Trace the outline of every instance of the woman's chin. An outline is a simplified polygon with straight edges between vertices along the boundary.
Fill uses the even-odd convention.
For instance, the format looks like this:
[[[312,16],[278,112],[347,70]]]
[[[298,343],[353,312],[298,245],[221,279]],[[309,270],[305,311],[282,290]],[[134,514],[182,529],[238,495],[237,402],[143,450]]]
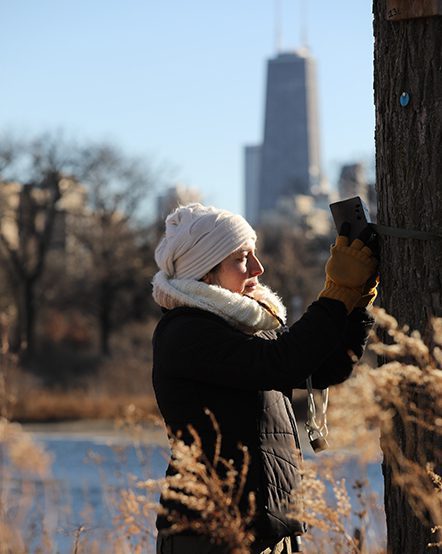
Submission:
[[[256,292],[257,285],[252,285],[244,287],[243,295],[251,296],[253,297],[255,290]]]

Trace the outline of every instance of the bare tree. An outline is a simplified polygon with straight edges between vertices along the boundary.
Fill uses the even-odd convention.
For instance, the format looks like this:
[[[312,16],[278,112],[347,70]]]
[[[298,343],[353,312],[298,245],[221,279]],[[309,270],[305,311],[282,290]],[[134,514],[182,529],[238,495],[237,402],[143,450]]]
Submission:
[[[106,355],[110,354],[109,340],[112,331],[119,320],[115,311],[124,291],[139,288],[140,281],[148,276],[142,247],[146,224],[142,225],[137,219],[143,201],[151,190],[153,179],[151,172],[140,160],[126,157],[116,148],[105,144],[83,149],[78,153],[78,174],[87,188],[89,201],[90,214],[85,217],[83,223],[75,232],[78,239],[90,256],[91,268],[88,278],[89,284],[93,288],[94,306],[100,329],[100,349],[102,354]]]
[[[384,0],[374,0],[375,67],[376,141],[378,212],[379,223],[397,227],[417,229],[433,233],[442,231],[442,194],[441,190],[442,162],[442,16],[413,17],[425,14],[425,9],[435,8],[437,3],[427,2],[388,2]],[[442,316],[442,242],[436,239],[420,240],[384,237],[381,247],[382,305],[400,321],[428,336],[430,316]],[[394,482],[391,466],[387,454],[384,461],[385,500],[388,534],[388,552],[400,554],[414,554],[427,551],[427,545],[432,539],[430,528],[438,522],[419,520],[413,513],[406,495]],[[424,463],[426,459],[440,465],[441,445],[436,437],[418,430],[411,432],[397,421],[395,429],[398,442],[405,456],[417,463]],[[416,395],[416,402],[424,409],[425,400]]]
[[[75,234],[87,258],[80,257],[75,261],[82,266],[89,264],[88,276],[82,285],[92,292],[100,327],[102,353],[109,353],[109,336],[112,326],[112,311],[119,291],[131,287],[142,271],[142,258],[139,252],[140,227],[136,218],[145,197],[151,190],[153,178],[142,159],[129,157],[115,146],[90,144],[80,147],[72,142],[66,142],[61,135],[43,135],[33,140],[19,142],[6,139],[0,141],[0,193],[1,197],[0,246],[7,263],[7,275],[16,306],[17,318],[16,346],[29,356],[33,354],[35,344],[35,324],[39,298],[38,287],[47,264],[48,255],[62,238],[57,235]],[[83,208],[70,219],[70,227],[67,231],[60,223],[65,221],[63,202],[73,188],[86,188],[87,200]]]
[[[6,139],[0,142],[0,192],[2,196],[0,238],[0,244],[7,261],[7,275],[15,298],[17,310],[17,320],[15,344],[27,354],[32,354],[34,347],[34,334],[36,310],[36,287],[44,270],[47,257],[53,235],[58,203],[63,193],[62,182],[72,169],[70,154],[59,137],[45,135],[28,142],[14,142]]]

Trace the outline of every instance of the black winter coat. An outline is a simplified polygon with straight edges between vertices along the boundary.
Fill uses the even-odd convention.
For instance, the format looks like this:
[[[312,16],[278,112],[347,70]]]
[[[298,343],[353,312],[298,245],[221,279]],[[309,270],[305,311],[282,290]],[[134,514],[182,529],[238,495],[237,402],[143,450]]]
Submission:
[[[180,430],[187,441],[186,426],[191,423],[201,437],[207,458],[212,460],[215,441],[214,429],[204,410],[209,408],[219,424],[222,437],[222,457],[235,461],[239,470],[243,458],[237,444],[248,446],[251,458],[243,500],[251,490],[256,494],[257,516],[253,527],[257,537],[271,540],[303,532],[303,523],[287,518],[285,511],[292,490],[296,490],[300,478],[296,452],[300,447],[297,429],[291,403],[292,388],[305,388],[305,379],[311,374],[314,388],[322,389],[349,378],[354,362],[348,352],[353,352],[358,358],[362,355],[373,319],[365,309],[356,309],[348,316],[344,304],[335,300],[322,298],[313,302],[301,319],[283,333],[268,340],[261,336],[244,334],[216,315],[199,309],[182,307],[168,311],[159,322],[153,337],[153,383],[158,405],[166,424],[174,436]],[[165,517],[158,517],[157,528],[162,530],[169,525]],[[163,500],[163,505],[168,509],[178,509]]]

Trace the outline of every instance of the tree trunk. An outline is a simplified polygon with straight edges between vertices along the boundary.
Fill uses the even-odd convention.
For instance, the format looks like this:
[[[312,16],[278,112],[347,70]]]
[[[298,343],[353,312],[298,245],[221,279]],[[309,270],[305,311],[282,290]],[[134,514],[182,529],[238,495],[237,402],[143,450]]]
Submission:
[[[16,294],[17,318],[14,334],[12,350],[19,352],[23,363],[32,360],[35,344],[35,318],[36,314],[35,297],[35,280],[25,276],[20,284],[18,285]]]
[[[378,223],[395,227],[416,229],[442,234],[442,17],[437,16],[399,21],[387,21],[386,16],[386,0],[374,0],[375,69],[374,80],[376,115],[376,174],[378,201]],[[384,308],[401,322],[429,337],[429,318],[442,315],[442,241],[406,239],[383,237],[381,241],[381,277],[382,287],[381,302]],[[415,517],[404,495],[392,482],[391,470],[386,456],[384,466],[385,488],[385,502],[388,536],[388,551],[396,554],[415,554],[428,551],[426,544],[435,540],[428,526]],[[429,457],[435,448],[428,436],[407,431],[398,423],[395,428],[399,443],[406,454],[417,461],[423,450]],[[402,93],[408,93],[409,103],[402,106],[400,100]]]
[[[25,333],[26,343],[26,348],[25,355],[30,358],[32,358],[34,351],[35,318],[35,281],[32,279],[27,279],[24,284],[25,294],[24,306],[26,311],[25,321],[26,321]]]
[[[105,281],[100,284],[99,315],[100,341],[100,351],[103,356],[110,356],[110,337],[112,329],[112,320],[111,316],[112,308],[112,294],[108,285]]]

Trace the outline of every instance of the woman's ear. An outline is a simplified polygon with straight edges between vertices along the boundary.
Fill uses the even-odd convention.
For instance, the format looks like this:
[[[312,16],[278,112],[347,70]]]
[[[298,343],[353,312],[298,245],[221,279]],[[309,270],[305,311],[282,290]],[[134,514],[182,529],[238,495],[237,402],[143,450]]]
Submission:
[[[200,281],[201,281],[209,285],[217,285],[218,283],[217,277],[218,271],[221,265],[221,263],[219,263],[201,278]]]

